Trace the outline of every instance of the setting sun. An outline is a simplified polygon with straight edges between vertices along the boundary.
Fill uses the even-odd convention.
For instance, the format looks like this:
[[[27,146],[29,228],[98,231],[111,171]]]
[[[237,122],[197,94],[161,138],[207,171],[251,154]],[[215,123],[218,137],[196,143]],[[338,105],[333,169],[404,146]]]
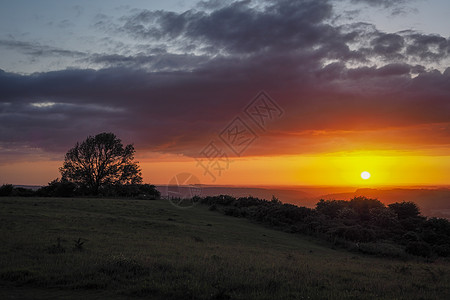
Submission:
[[[371,176],[371,174],[369,172],[365,171],[361,173],[361,178],[365,180],[369,179]]]

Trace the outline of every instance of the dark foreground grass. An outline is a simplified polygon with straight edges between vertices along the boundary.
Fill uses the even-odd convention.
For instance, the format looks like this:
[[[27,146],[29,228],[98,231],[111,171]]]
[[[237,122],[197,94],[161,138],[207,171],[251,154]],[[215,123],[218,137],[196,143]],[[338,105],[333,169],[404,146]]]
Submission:
[[[131,298],[164,299],[450,299],[450,263],[441,260],[430,263],[415,261],[402,261],[371,257],[333,249],[305,237],[267,229],[243,219],[224,216],[201,206],[190,209],[177,209],[165,201],[86,199],[0,198],[0,299],[116,299]]]

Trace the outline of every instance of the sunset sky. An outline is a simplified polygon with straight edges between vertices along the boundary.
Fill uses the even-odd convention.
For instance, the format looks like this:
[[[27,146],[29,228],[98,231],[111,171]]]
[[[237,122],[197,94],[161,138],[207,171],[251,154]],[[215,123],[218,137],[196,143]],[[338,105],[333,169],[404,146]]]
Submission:
[[[43,185],[58,177],[64,155],[76,142],[101,132],[113,132],[125,143],[134,143],[145,182],[166,185],[174,175],[185,172],[195,174],[202,184],[227,185],[347,185],[356,186],[405,185],[450,185],[450,0],[408,0],[188,1],[173,0],[155,1],[122,0],[84,1],[20,1],[2,1],[0,8],[0,183]],[[365,170],[372,176],[365,181],[360,175]]]

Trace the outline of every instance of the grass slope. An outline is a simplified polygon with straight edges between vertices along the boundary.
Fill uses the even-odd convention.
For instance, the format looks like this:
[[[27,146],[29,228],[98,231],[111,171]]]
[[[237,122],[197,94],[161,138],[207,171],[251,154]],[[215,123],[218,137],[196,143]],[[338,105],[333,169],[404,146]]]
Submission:
[[[445,261],[430,263],[412,261],[406,262],[372,257],[331,249],[306,237],[276,231],[251,223],[247,220],[230,217],[209,211],[203,206],[187,209],[179,209],[162,200],[156,201],[93,199],[0,198],[0,299],[96,299],[103,298],[116,299],[144,297],[150,299],[439,299],[450,299],[450,264]],[[80,239],[85,241],[82,251],[76,249],[74,241]],[[57,238],[61,238],[61,247],[57,248]],[[63,248],[66,252],[54,253]]]

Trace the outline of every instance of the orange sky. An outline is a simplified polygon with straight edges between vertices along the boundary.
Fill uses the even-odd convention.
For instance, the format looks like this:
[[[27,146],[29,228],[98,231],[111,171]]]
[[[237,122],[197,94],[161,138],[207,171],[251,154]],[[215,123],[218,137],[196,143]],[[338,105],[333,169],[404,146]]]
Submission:
[[[394,152],[372,153],[368,152],[352,153],[343,153],[327,154],[312,156],[305,156],[297,155],[233,158],[227,169],[223,170],[221,174],[214,172],[217,180],[213,181],[211,176],[205,175],[202,168],[197,166],[196,160],[189,158],[172,155],[165,155],[156,159],[139,162],[143,172],[144,181],[155,184],[167,184],[171,178],[179,173],[188,172],[196,175],[202,184],[219,185],[316,185],[339,186],[355,186],[368,187],[402,185],[448,185],[448,170],[450,170],[450,156],[399,155]],[[2,177],[0,177],[0,183],[43,185],[59,176],[58,169],[61,165],[62,161],[39,161],[37,162],[22,162],[2,166]],[[363,180],[360,175],[364,171],[368,171],[371,175],[371,179]],[[2,178],[8,178],[7,182]]]
[[[449,184],[448,177],[448,170],[450,170],[450,156],[443,156],[379,155],[367,153],[349,154],[313,156],[283,156],[238,158],[234,159],[227,170],[223,170],[220,176],[215,172],[216,182],[208,175],[204,175],[202,167],[197,167],[195,162],[191,161],[175,162],[150,162],[142,164],[144,176],[148,181],[162,184],[168,182],[175,173],[188,172],[195,174],[203,184],[234,185],[309,185],[358,186],[403,185],[444,185]],[[363,180],[360,175],[364,171],[371,173],[371,179]]]

